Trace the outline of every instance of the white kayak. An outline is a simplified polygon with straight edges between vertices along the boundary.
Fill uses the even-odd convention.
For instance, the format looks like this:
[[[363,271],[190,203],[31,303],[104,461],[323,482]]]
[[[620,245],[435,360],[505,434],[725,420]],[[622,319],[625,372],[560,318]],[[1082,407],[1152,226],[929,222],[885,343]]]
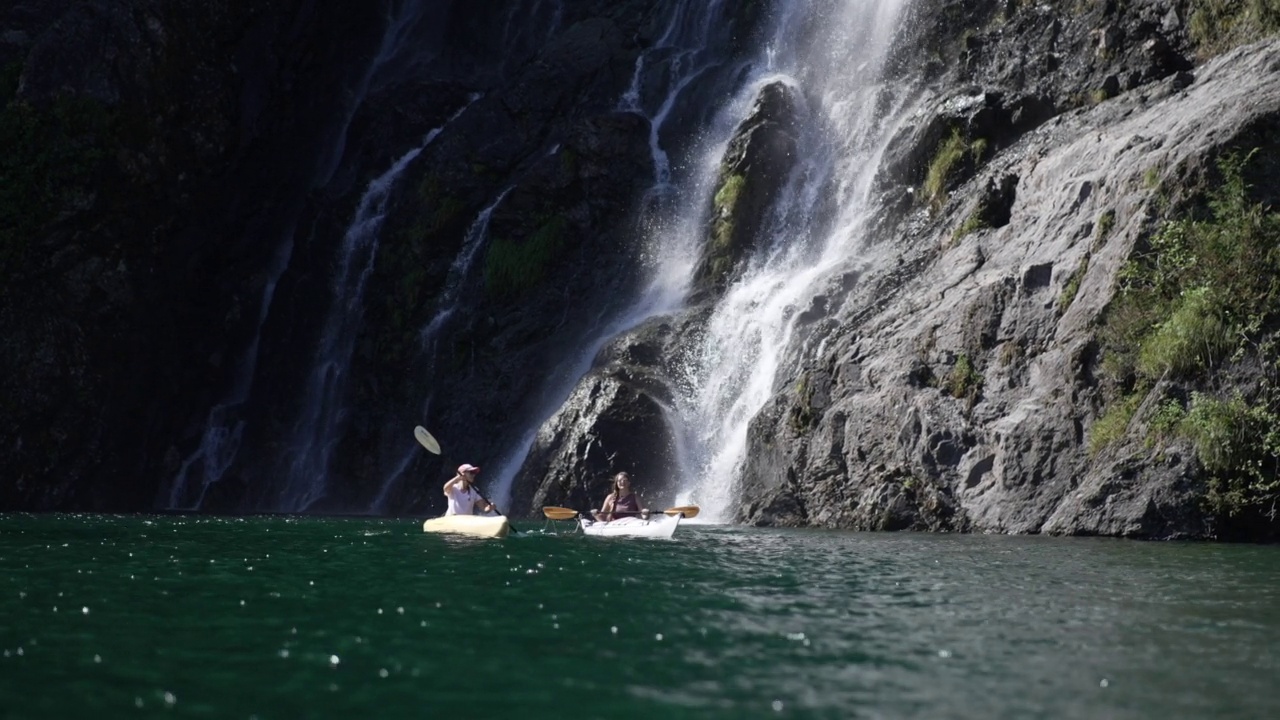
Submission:
[[[681,514],[666,515],[660,514],[646,520],[639,518],[624,518],[608,522],[598,522],[580,517],[579,522],[584,534],[602,536],[622,536],[656,538],[672,538],[680,522]]]
[[[499,538],[506,537],[512,529],[506,517],[499,515],[488,516],[476,515],[447,515],[426,520],[423,525],[424,532],[460,534],[488,538]]]

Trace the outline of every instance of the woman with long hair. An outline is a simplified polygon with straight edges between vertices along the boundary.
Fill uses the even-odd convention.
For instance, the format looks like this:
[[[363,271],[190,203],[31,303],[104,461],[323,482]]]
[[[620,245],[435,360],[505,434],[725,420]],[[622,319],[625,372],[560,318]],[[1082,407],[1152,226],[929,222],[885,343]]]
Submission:
[[[633,490],[629,474],[624,471],[616,474],[612,480],[612,491],[606,498],[600,510],[594,513],[596,519],[603,522],[638,517],[647,519],[649,515],[649,509],[641,507],[639,496]]]

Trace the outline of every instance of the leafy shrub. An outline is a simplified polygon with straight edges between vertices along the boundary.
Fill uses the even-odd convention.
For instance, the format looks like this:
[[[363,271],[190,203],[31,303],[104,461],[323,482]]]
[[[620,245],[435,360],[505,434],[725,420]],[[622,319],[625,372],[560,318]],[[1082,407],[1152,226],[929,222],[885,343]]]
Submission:
[[[1229,155],[1219,162],[1223,181],[1209,192],[1206,217],[1189,216],[1165,223],[1120,274],[1120,289],[1105,315],[1100,335],[1103,353],[1103,373],[1122,394],[1089,431],[1091,453],[1122,437],[1147,388],[1157,379],[1171,373],[1193,383],[1208,381],[1209,371],[1233,358],[1253,354],[1264,361],[1267,377],[1248,399],[1237,393],[1229,401],[1194,392],[1184,417],[1177,401],[1166,401],[1155,412],[1148,427],[1154,436],[1175,433],[1190,439],[1209,478],[1206,506],[1216,517],[1231,519],[1237,529],[1256,521],[1273,528],[1280,510],[1280,393],[1275,387],[1276,331],[1280,315],[1280,214],[1251,201],[1242,171],[1250,156]]]
[[[1192,440],[1199,460],[1210,474],[1209,491],[1206,498],[1210,510],[1216,514],[1233,517],[1249,511],[1262,511],[1274,522],[1280,495],[1280,417],[1276,410],[1275,392],[1267,394],[1270,402],[1248,403],[1238,394],[1225,401],[1198,393],[1193,394],[1189,410],[1180,426],[1183,433]]]
[[[945,383],[945,389],[955,398],[974,400],[981,391],[983,383],[983,377],[976,369],[967,355],[962,354],[958,358]]]
[[[1212,366],[1251,336],[1280,309],[1280,233],[1280,214],[1250,201],[1241,170],[1248,159],[1231,154],[1219,163],[1224,181],[1209,194],[1208,207],[1211,216],[1205,219],[1187,218],[1167,222],[1120,274],[1120,290],[1106,313],[1102,334],[1105,372],[1122,385],[1133,371],[1153,380],[1170,371],[1183,375]]]
[[[1222,303],[1215,299],[1209,288],[1201,287],[1186,292],[1177,304],[1169,318],[1156,326],[1143,342],[1139,350],[1137,369],[1147,379],[1157,379],[1168,373],[1185,376],[1201,369],[1213,366],[1214,361],[1222,358],[1230,343],[1227,327],[1219,315]]]

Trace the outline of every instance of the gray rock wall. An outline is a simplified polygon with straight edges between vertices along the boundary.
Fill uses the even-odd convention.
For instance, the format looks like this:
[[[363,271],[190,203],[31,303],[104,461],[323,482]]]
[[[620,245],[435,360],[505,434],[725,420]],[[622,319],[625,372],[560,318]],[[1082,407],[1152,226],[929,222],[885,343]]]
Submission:
[[[752,523],[884,529],[945,529],[989,532],[1095,534],[1161,538],[1211,535],[1203,507],[1204,477],[1186,443],[1168,439],[1151,447],[1138,431],[1118,446],[1090,457],[1085,437],[1105,405],[1097,383],[1097,330],[1121,269],[1153,227],[1161,200],[1150,172],[1167,181],[1234,145],[1239,135],[1280,123],[1280,45],[1274,42],[1242,49],[1197,69],[1193,84],[1174,76],[1088,108],[1059,115],[994,157],[936,215],[922,209],[868,252],[876,258],[839,313],[810,332],[828,334],[827,350],[796,371],[822,388],[820,393],[784,392],[754,421],[738,519]],[[1017,193],[1006,225],[954,236],[989,181],[1016,175]],[[1068,283],[1089,258],[1075,295],[1063,295]],[[1100,231],[1099,219],[1112,212],[1115,223]]]

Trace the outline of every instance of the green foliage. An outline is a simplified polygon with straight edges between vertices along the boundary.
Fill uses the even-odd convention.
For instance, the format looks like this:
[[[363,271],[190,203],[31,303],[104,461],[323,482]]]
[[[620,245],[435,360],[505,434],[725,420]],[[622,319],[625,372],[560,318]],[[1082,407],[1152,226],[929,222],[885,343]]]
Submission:
[[[981,391],[984,380],[982,375],[976,369],[967,355],[961,353],[946,380],[944,387],[955,398],[974,400]]]
[[[797,380],[795,388],[796,402],[790,409],[788,415],[788,422],[793,432],[797,434],[803,434],[812,428],[816,423],[818,418],[812,406],[812,399],[814,390],[809,381],[808,373],[804,373]]]
[[[1280,500],[1280,415],[1280,394],[1273,392],[1264,393],[1263,402],[1250,404],[1238,394],[1225,401],[1198,393],[1193,394],[1190,407],[1180,426],[1181,432],[1191,439],[1200,462],[1210,472],[1209,491],[1205,497],[1210,511],[1220,516],[1233,517],[1250,511],[1268,514],[1274,522],[1277,504]]]
[[[959,128],[955,128],[950,135],[939,146],[927,170],[923,186],[923,197],[935,208],[941,207],[948,199],[947,189],[955,174],[962,166],[966,159],[974,165],[980,164],[986,156],[989,148],[989,141],[984,138],[968,139]],[[957,229],[957,238],[962,236]],[[972,226],[970,231],[979,227]]]
[[[939,147],[927,170],[923,188],[925,196],[933,205],[940,206],[946,202],[948,181],[952,172],[968,150],[969,143],[957,127]]]
[[[1186,412],[1181,403],[1173,398],[1166,398],[1157,408],[1149,424],[1150,433],[1149,442],[1159,437],[1166,437],[1176,434],[1186,416]]]
[[[730,246],[735,227],[735,214],[737,213],[739,200],[746,181],[745,176],[741,174],[729,174],[723,181],[713,199],[713,206],[715,219],[713,236],[713,240],[716,250],[726,251]]]
[[[523,240],[495,239],[491,242],[485,258],[484,278],[486,290],[497,295],[518,296],[526,293],[543,282],[550,267],[567,245],[567,236],[570,228],[568,219],[562,215],[554,215],[544,220],[530,237]]]
[[[1122,384],[1131,372],[1152,381],[1167,372],[1186,376],[1212,366],[1244,343],[1280,310],[1280,215],[1250,201],[1241,170],[1247,159],[1232,154],[1220,163],[1224,181],[1209,194],[1208,207],[1212,216],[1206,219],[1184,218],[1166,223],[1150,240],[1149,248],[1141,252],[1120,272],[1120,291],[1105,315],[1103,331],[1104,371]]]
[[[1193,382],[1209,380],[1212,368],[1250,353],[1272,362],[1275,355],[1274,333],[1280,315],[1280,215],[1268,207],[1251,202],[1242,171],[1249,156],[1229,155],[1219,162],[1223,181],[1208,193],[1205,217],[1188,216],[1165,223],[1121,273],[1119,290],[1103,321],[1103,371],[1117,387],[1135,386],[1135,390],[1113,404],[1090,430],[1090,449],[1093,453],[1122,436],[1147,387],[1168,374]],[[1217,517],[1275,523],[1280,498],[1280,392],[1273,387],[1275,366],[1267,363],[1268,378],[1249,400],[1238,393],[1226,401],[1195,392],[1185,412],[1176,400],[1165,400],[1151,416],[1149,440],[1174,433],[1190,439],[1209,477],[1206,508]]]
[[[1059,298],[1057,303],[1059,312],[1065,312],[1069,307],[1078,293],[1079,287],[1088,268],[1089,264],[1089,257],[1086,256],[1076,270],[1072,272],[1064,286],[1062,293]]]
[[[1110,97],[1108,92],[1105,89],[1099,88],[1092,91],[1089,96],[1090,103],[1096,105],[1106,101]]]
[[[984,218],[985,208],[983,203],[979,203],[970,214],[954,231],[952,237],[953,242],[957,241],[966,236],[978,230],[988,227],[988,223]]]
[[[1177,376],[1188,376],[1199,370],[1213,366],[1214,362],[1222,358],[1230,343],[1227,327],[1219,315],[1224,304],[1205,286],[1185,292],[1176,303],[1168,319],[1158,324],[1141,344],[1136,368],[1140,374],[1149,379],[1156,379],[1168,373]]]
[[[1160,174],[1158,168],[1154,167],[1150,167],[1144,172],[1143,179],[1144,186],[1149,189],[1154,189],[1160,185]]]
[[[1100,243],[1109,236],[1114,226],[1116,218],[1116,213],[1114,209],[1107,209],[1099,218],[1095,226],[1095,244]]]
[[[1235,47],[1276,34],[1280,31],[1280,0],[1192,0],[1192,12],[1189,25],[1190,35],[1202,55],[1210,56],[1225,52]]]
[[[1090,454],[1095,455],[1103,449],[1123,437],[1133,416],[1146,394],[1146,390],[1140,390],[1126,396],[1117,402],[1111,404],[1104,413],[1092,426],[1089,431],[1088,444]]]
[[[972,159],[975,163],[980,163],[985,156],[989,147],[989,143],[987,139],[983,138],[976,138],[969,146],[969,152]]]

